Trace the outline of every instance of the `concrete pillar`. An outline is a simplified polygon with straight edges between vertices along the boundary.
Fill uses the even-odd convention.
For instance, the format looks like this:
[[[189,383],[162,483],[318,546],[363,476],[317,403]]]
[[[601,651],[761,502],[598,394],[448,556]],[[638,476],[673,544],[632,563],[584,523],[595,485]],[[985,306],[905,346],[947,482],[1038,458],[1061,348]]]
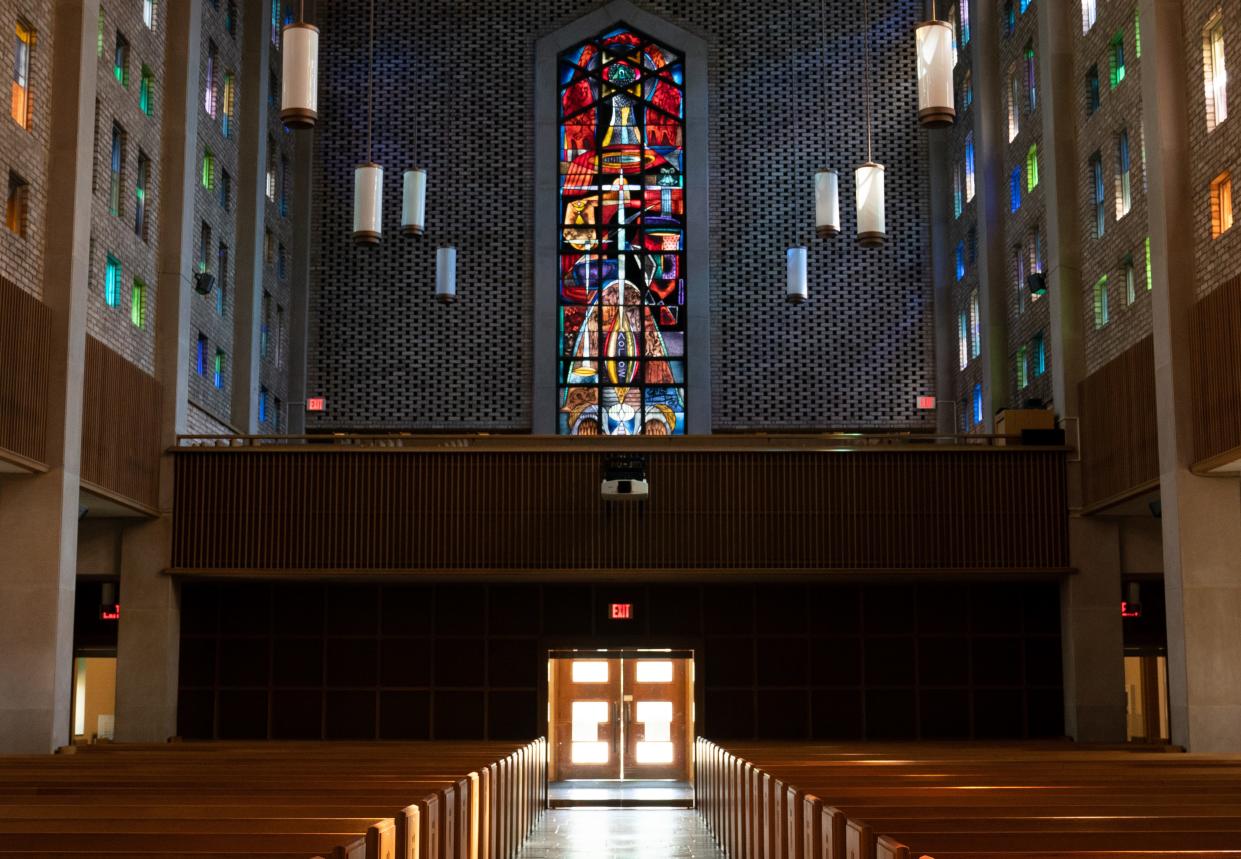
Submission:
[[[934,343],[936,392],[936,433],[943,435],[957,433],[956,402],[956,362],[955,336],[956,314],[952,294],[953,280],[951,275],[952,255],[950,230],[952,189],[951,184],[951,140],[949,131],[935,130],[928,133],[930,200],[930,225],[935,335]]]
[[[48,753],[71,740],[71,695],[84,362],[94,128],[98,0],[57,0],[54,7],[55,51],[51,93],[41,94],[51,105],[51,163],[57,166],[49,175],[47,234],[60,237],[59,252],[46,256],[42,298],[52,311],[48,409],[47,472],[8,480],[0,488],[0,546],[4,547],[0,568],[0,753]]]
[[[1045,276],[1047,280],[1050,321],[1050,366],[1055,407],[1072,443],[1078,439],[1078,387],[1086,371],[1080,305],[1080,235],[1077,213],[1078,166],[1075,120],[1080,112],[1080,83],[1074,78],[1074,48],[1079,37],[1072,17],[1050,3],[1038,6],[1039,48],[1038,67],[1043,128],[1043,176],[1046,203]],[[1081,516],[1081,461],[1068,462],[1070,518],[1070,563],[1076,572],[1063,580],[1061,589],[1062,645],[1066,732],[1080,742],[1122,742],[1127,739],[1122,620],[1120,613],[1122,561],[1120,526],[1116,522]]]
[[[1186,105],[1185,44],[1181,0],[1141,0],[1139,6],[1146,52],[1142,73],[1143,129],[1147,153],[1153,293],[1152,301],[1168,643],[1169,689],[1172,741],[1196,752],[1241,752],[1241,572],[1241,491],[1236,480],[1198,477],[1189,470],[1193,462],[1189,314],[1195,295],[1192,230],[1194,222]]]
[[[233,347],[231,413],[233,425],[250,435],[258,431],[258,394],[260,386],[260,324],[262,309],[264,254],[263,240],[266,204],[266,172],[268,128],[270,17],[260,3],[246,6],[248,13],[242,25],[242,58],[239,90],[246,95],[241,101],[240,117],[237,235],[237,268]]]
[[[156,375],[163,387],[161,429],[164,448],[170,448],[185,430],[190,363],[190,306],[193,242],[201,14],[201,0],[186,0],[165,5],[167,68],[162,123],[163,174],[158,259],[159,310],[156,325]],[[122,607],[118,638],[115,737],[122,741],[161,741],[175,734],[179,624],[178,590],[175,582],[164,574],[171,557],[172,462],[169,456],[161,458],[159,517],[126,528],[122,537],[120,595]]]
[[[1008,401],[1006,269],[1002,216],[1006,185],[1003,157],[1007,141],[1003,127],[1002,92],[999,65],[1000,24],[997,3],[975,1],[971,5],[972,63],[975,100],[972,110],[974,124],[978,246],[979,295],[982,332],[982,374],[984,419],[987,432],[993,432],[995,407]]]
[[[1078,742],[1119,743],[1127,739],[1122,620],[1120,611],[1122,559],[1121,523],[1115,519],[1074,515],[1069,521],[1070,561],[1076,571],[1061,582],[1062,655],[1066,733]]]
[[[288,400],[288,432],[295,435],[304,433],[306,425],[305,403],[308,396],[313,395],[307,388],[310,274],[313,262],[311,232],[312,228],[314,195],[312,188],[314,176],[313,166],[316,133],[298,131],[294,153],[293,226],[291,269],[291,306],[289,310]],[[305,7],[306,19],[312,22],[318,21],[317,0],[307,0]]]

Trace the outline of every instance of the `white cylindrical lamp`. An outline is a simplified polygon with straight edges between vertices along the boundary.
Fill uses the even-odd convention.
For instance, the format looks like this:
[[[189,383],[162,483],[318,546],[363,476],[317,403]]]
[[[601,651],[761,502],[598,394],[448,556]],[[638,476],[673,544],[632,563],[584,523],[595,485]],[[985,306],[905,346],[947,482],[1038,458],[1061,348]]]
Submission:
[[[953,73],[954,69],[952,44],[954,37],[952,26],[946,21],[931,20],[919,24],[916,29],[918,112],[919,123],[924,127],[935,128],[951,125],[955,118],[955,99]]]
[[[456,302],[456,247],[441,247],[437,249],[436,262],[436,271],[435,294],[437,300],[443,303]]]
[[[404,172],[403,181],[402,214],[401,230],[404,235],[419,236],[425,232],[425,202],[427,171],[421,168],[413,168]]]
[[[815,173],[815,191],[816,233],[821,239],[836,236],[840,231],[839,188],[839,178],[836,169],[824,168]]]
[[[858,166],[855,171],[857,222],[857,243],[863,247],[879,247],[886,241],[886,226],[884,208],[884,166],[869,160]]]
[[[281,119],[286,127],[297,129],[313,128],[317,120],[318,82],[318,53],[319,29],[303,21],[284,26],[282,33]]]
[[[358,165],[355,169],[353,237],[356,243],[362,245],[371,245],[379,243],[382,231],[382,191],[383,169],[379,164],[369,162]]]
[[[807,247],[792,247],[787,249],[787,267],[786,302],[790,304],[800,304],[808,300],[808,280]]]

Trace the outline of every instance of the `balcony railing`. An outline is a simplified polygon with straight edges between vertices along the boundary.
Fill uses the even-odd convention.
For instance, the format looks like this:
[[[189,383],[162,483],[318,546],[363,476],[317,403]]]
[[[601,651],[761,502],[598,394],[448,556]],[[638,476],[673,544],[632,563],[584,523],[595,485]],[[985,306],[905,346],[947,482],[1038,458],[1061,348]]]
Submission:
[[[173,571],[185,573],[266,574],[594,575],[910,572],[948,570],[980,574],[1064,572],[1068,564],[1064,448],[1019,446],[1014,438],[979,436],[723,436],[676,438],[579,438],[393,435],[389,436],[240,437],[186,436],[175,451],[176,484]],[[599,489],[608,456],[616,452],[644,455],[651,496],[643,503],[604,500]]]

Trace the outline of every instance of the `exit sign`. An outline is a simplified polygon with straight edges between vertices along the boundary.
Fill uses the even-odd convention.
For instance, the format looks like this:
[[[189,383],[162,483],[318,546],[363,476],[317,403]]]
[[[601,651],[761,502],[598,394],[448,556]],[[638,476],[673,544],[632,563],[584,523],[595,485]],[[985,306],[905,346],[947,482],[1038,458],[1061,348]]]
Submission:
[[[917,401],[917,408],[920,410],[936,410],[936,398],[933,396],[918,396]]]
[[[326,407],[326,402],[324,397],[312,397],[307,399],[306,404],[306,410],[309,412],[324,412]]]
[[[611,603],[609,606],[609,617],[613,620],[631,620],[633,617],[633,603]]]

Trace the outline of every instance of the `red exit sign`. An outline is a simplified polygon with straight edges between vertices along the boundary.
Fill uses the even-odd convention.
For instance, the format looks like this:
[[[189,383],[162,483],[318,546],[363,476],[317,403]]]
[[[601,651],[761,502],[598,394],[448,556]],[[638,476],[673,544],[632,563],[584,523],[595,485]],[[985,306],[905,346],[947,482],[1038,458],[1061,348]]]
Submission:
[[[613,620],[631,620],[633,617],[633,604],[629,603],[612,603],[609,607],[609,617]]]
[[[326,402],[324,397],[312,397],[307,399],[306,404],[306,410],[309,412],[324,412],[326,408]]]
[[[917,401],[917,408],[920,410],[935,410],[937,405],[935,396],[918,396]]]

